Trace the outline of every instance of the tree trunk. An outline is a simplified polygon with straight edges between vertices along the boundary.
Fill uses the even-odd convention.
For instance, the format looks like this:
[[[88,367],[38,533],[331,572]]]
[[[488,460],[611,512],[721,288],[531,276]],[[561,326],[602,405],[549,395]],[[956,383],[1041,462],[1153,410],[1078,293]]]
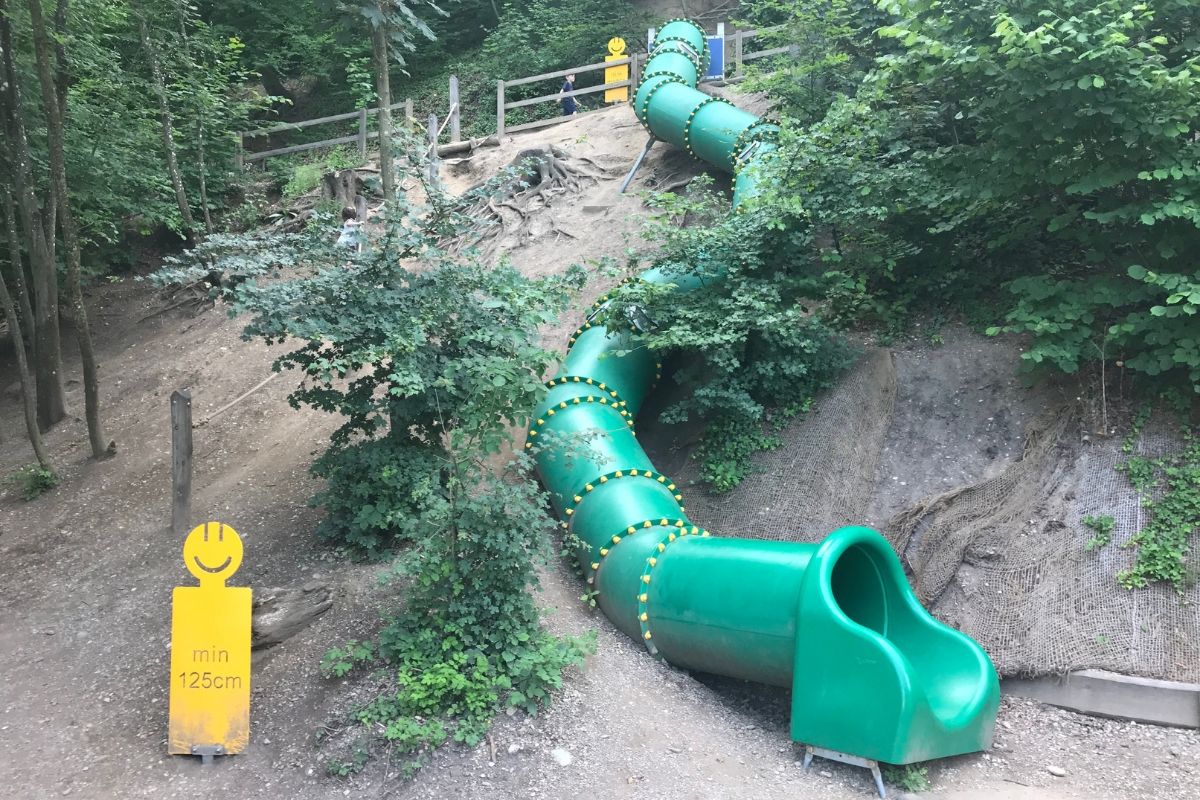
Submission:
[[[203,112],[200,111],[197,122],[197,166],[199,174],[199,191],[206,234],[211,234],[214,229],[208,198],[206,178],[205,143],[205,132],[203,118]]]
[[[3,57],[5,91],[0,94],[0,115],[6,128],[6,137],[0,138],[0,149],[9,165],[11,185],[16,190],[17,204],[30,256],[33,295],[35,368],[38,424],[43,432],[66,417],[65,394],[63,382],[56,267],[54,245],[52,204],[47,202],[44,214],[35,194],[30,150],[23,117],[23,107],[15,64],[11,29],[7,9],[7,0],[0,0],[0,51]]]
[[[36,390],[31,379],[14,303],[2,274],[0,274],[0,306],[13,336],[27,432],[36,457],[43,468],[52,470],[51,464],[43,443],[37,422],[36,407]],[[16,266],[19,271],[20,267],[19,261]]]
[[[35,322],[24,273],[19,234],[17,229],[14,204],[10,183],[3,186],[0,202],[3,206],[5,233],[9,246],[10,260],[13,266],[13,281],[17,308],[22,326],[18,331],[20,338],[29,346],[36,364],[36,350],[34,328]]]
[[[207,190],[205,108],[202,94],[196,92],[196,133],[198,180],[198,188],[206,234],[211,234],[214,230]],[[180,35],[187,55],[188,63],[194,65],[195,61],[192,54],[191,41],[187,31],[188,17],[184,2],[175,2]]]
[[[395,200],[395,176],[392,143],[393,128],[392,123],[390,81],[389,69],[390,65],[388,41],[386,23],[382,21],[372,29],[372,41],[376,75],[376,84],[379,107],[379,139],[380,167],[384,197],[390,208]],[[386,18],[386,11],[380,7],[381,17]]]
[[[283,78],[275,67],[270,65],[264,65],[258,68],[260,79],[268,95],[275,97],[281,97],[287,99],[290,103],[294,103],[295,99],[293,95],[286,87],[283,82]]]
[[[59,112],[54,76],[51,67],[49,42],[39,0],[28,0],[32,26],[36,61],[46,115],[53,193],[57,199],[59,225],[62,235],[67,267],[67,281],[81,356],[85,401],[85,414],[93,458],[100,459],[110,454],[111,444],[105,440],[101,424],[99,402],[98,371],[81,284],[81,255],[79,239],[69,197],[65,160],[65,134],[63,117]]]
[[[170,180],[173,186],[187,239],[190,244],[195,244],[195,225],[178,165],[177,152],[173,136],[173,118],[169,106],[165,83],[152,39],[145,18],[139,14],[138,20],[141,42],[149,63],[152,79],[159,102],[162,136]]]

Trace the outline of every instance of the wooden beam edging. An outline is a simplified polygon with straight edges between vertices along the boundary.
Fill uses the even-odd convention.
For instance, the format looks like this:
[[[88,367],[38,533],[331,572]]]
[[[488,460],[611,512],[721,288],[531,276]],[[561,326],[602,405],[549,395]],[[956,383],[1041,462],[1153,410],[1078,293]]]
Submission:
[[[1103,670],[1087,669],[1060,676],[1046,676],[1034,678],[1006,678],[1000,683],[1003,694],[1036,700],[1051,705],[1086,714],[1167,726],[1200,729],[1200,684],[1168,681],[1124,675]]]

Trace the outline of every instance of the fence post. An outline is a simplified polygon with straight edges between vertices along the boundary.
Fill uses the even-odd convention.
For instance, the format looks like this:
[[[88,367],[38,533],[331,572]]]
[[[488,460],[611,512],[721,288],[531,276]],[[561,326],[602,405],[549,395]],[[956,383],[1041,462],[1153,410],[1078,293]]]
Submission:
[[[631,104],[636,104],[636,94],[640,81],[640,74],[641,70],[640,59],[640,54],[636,53],[631,54],[630,73],[630,91],[629,95]]]
[[[359,110],[358,125],[358,145],[360,161],[365,163],[367,158],[367,110],[365,107]]]
[[[743,32],[740,28],[735,34],[734,50],[735,64],[734,75],[741,77],[743,68],[743,57],[744,37]]]
[[[170,401],[172,448],[172,533],[180,539],[187,534],[190,520],[190,498],[192,471],[192,415],[190,391],[178,390],[171,394]]]
[[[405,116],[406,122],[411,130],[415,121],[413,106],[413,101],[411,97],[406,98],[404,107],[405,111]]]
[[[505,132],[505,82],[502,80],[497,80],[497,136],[502,137]]]
[[[460,121],[459,88],[459,82],[457,76],[451,75],[449,78],[449,92],[450,114],[450,142],[457,142],[461,140]]]
[[[430,188],[438,186],[438,147],[437,142],[439,129],[437,115],[430,113],[428,120],[428,142],[429,146],[428,161],[428,168],[427,175]]]
[[[236,134],[237,136],[237,143],[234,158],[235,169],[240,176],[244,169],[244,134],[240,132]]]

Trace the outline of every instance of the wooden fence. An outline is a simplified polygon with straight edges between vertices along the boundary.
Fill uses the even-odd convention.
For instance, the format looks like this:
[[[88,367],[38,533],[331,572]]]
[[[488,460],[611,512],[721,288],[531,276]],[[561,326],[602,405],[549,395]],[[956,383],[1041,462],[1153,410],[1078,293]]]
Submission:
[[[603,109],[578,113],[571,117],[558,116],[510,126],[506,124],[507,112],[514,109],[561,100],[561,91],[510,102],[506,99],[507,90],[513,87],[564,77],[568,75],[592,72],[625,65],[630,65],[629,79],[576,89],[571,93],[576,96],[629,86],[631,95],[639,83],[642,69],[650,55],[646,53],[639,53],[621,59],[595,63],[509,81],[497,80],[496,121],[496,134],[500,135],[549,126],[592,113]],[[756,38],[781,29],[774,27],[761,29],[739,30],[725,37],[725,53],[732,53],[733,76],[742,76],[745,63],[758,59],[795,52],[795,45],[748,51],[745,46]]]
[[[378,138],[378,132],[369,130],[369,118],[378,114],[378,107],[302,121],[278,124],[267,128],[239,133],[236,163],[239,170],[247,163],[264,160],[271,157],[355,143],[361,157],[365,162],[369,140]],[[558,124],[572,118],[558,116],[510,126],[505,121],[507,112],[514,109],[560,101],[560,92],[512,101],[507,100],[507,90],[513,87],[626,65],[630,67],[629,79],[576,89],[573,94],[577,96],[626,87],[633,93],[649,54],[640,53],[612,61],[595,63],[509,81],[497,80],[496,109],[496,134],[501,135]],[[321,125],[352,121],[357,120],[358,128],[355,134],[257,152],[245,152],[245,140]],[[747,51],[747,44],[767,33],[780,30],[776,28],[737,30],[725,37],[725,52],[732,55],[733,77],[742,76],[744,64],[758,59],[795,52],[795,45]],[[449,112],[441,128],[449,127],[451,143],[461,141],[458,79],[450,76]],[[411,98],[390,106],[393,111],[403,109],[405,122],[415,131],[417,127]],[[582,117],[603,109],[575,114]]]
[[[378,115],[379,108],[363,109],[357,111],[296,122],[284,123],[261,129],[239,133],[238,140],[237,162],[239,167],[246,163],[263,160],[272,156],[282,156],[317,149],[357,143],[360,157],[365,160],[368,140],[378,138],[378,131],[368,131],[368,118]],[[245,143],[247,139],[269,136],[276,133],[295,131],[314,126],[358,120],[357,134],[257,152],[245,152]],[[414,122],[412,100],[410,98],[390,106],[392,111],[404,109],[404,118],[411,126]]]

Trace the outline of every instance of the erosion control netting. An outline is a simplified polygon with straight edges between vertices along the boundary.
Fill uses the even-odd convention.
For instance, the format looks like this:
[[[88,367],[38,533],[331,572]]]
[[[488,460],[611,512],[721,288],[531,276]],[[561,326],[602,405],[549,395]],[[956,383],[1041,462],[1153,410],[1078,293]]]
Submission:
[[[929,493],[929,483],[913,485],[927,495],[902,498],[898,511],[877,524],[902,555],[918,596],[935,615],[981,642],[1002,675],[1055,673],[1092,667],[1170,680],[1200,681],[1200,589],[1192,585],[1181,595],[1164,584],[1131,591],[1120,587],[1114,575],[1134,564],[1134,550],[1122,547],[1147,520],[1134,488],[1114,467],[1132,455],[1155,457],[1181,448],[1181,436],[1168,420],[1151,419],[1129,455],[1121,452],[1121,436],[1085,440],[1077,405],[1023,392],[994,398],[996,418],[1006,413],[1029,420],[1015,450],[986,469],[971,464],[967,481]],[[917,475],[926,468],[919,427],[893,423],[929,376],[905,376],[912,362],[875,350],[867,353],[833,390],[819,398],[816,409],[785,430],[783,447],[754,457],[758,470],[728,495],[711,495],[700,487],[695,461],[682,470],[687,506],[691,519],[721,535],[816,542],[840,525],[867,523],[873,497],[898,490],[895,473]],[[941,425],[961,428],[963,453],[988,445],[951,406],[954,387],[947,387],[944,409],[920,407],[931,419],[950,408]],[[1089,552],[1084,547],[1094,533],[1080,521],[1087,515],[1115,518],[1111,544]],[[1008,406],[1013,396],[1024,399],[1025,415]],[[1192,574],[1200,567],[1200,554],[1190,554]],[[883,453],[890,453],[887,469],[879,470]],[[972,369],[969,357],[954,369]],[[938,359],[936,349],[922,357]],[[986,395],[970,403],[988,403]]]
[[[817,409],[791,423],[783,434],[783,447],[756,455],[755,469],[734,492],[715,496],[700,488],[700,474],[693,460],[675,475],[685,484],[697,484],[684,496],[689,517],[709,529],[726,535],[815,543],[836,527],[860,523],[866,513],[896,391],[895,373],[889,353],[873,349],[862,356],[836,387],[820,398]]]

